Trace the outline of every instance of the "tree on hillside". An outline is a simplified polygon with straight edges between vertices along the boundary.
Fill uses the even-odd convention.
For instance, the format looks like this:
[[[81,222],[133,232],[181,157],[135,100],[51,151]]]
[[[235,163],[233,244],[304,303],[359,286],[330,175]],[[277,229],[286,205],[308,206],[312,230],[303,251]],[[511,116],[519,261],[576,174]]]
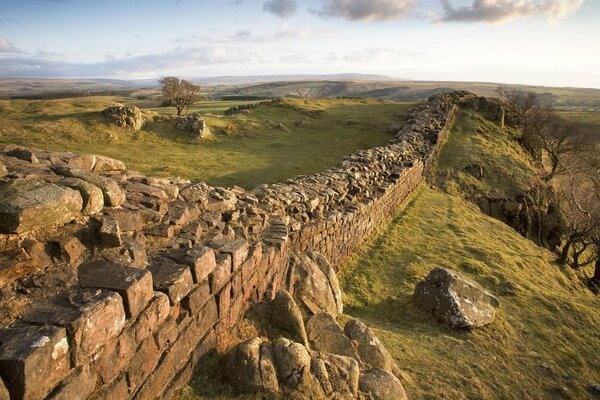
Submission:
[[[171,106],[176,107],[178,116],[185,114],[191,105],[198,100],[199,100],[200,86],[195,85],[188,81],[174,77],[164,77],[159,82],[161,87],[163,100],[165,103]]]

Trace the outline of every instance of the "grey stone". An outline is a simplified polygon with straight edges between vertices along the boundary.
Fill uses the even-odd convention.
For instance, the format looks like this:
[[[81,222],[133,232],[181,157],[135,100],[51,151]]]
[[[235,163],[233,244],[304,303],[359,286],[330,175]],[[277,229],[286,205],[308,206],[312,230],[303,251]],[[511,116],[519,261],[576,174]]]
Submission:
[[[374,368],[363,372],[360,376],[359,387],[365,399],[374,400],[408,400],[406,393],[399,379],[389,372],[379,368]]]
[[[104,206],[104,198],[102,190],[98,187],[86,181],[76,178],[64,178],[57,182],[59,185],[79,191],[83,200],[83,206],[82,213],[85,215],[92,215],[96,214],[102,210]]]
[[[485,290],[482,286],[459,273],[445,268],[438,267],[431,271],[428,276],[417,284],[414,293],[414,301],[416,305],[433,314],[439,320],[454,328],[467,328],[480,327],[492,323],[499,305],[498,299]]]
[[[324,311],[309,318],[306,327],[308,339],[312,349],[317,351],[335,354],[345,356],[360,361],[360,358],[349,339],[344,332],[331,315]]]
[[[291,339],[302,344],[309,348],[309,344],[301,312],[291,295],[286,291],[280,291],[277,294],[271,304],[271,321],[273,325],[287,332],[291,335]]]
[[[381,342],[367,325],[357,319],[352,319],[345,324],[344,331],[352,343],[359,355],[364,367],[377,367],[392,373],[397,376],[400,376],[400,371],[395,361]]]
[[[80,216],[83,205],[83,201],[79,192],[52,184],[33,180],[19,180],[8,183],[0,184],[0,231],[8,233],[23,233],[38,228],[43,228],[65,224]]]

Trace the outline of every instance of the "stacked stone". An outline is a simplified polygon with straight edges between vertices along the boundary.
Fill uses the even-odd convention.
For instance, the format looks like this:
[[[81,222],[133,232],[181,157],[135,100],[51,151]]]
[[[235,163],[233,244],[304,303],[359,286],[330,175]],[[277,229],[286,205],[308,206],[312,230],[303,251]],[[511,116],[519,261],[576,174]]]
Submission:
[[[122,162],[103,156],[38,151],[14,146],[0,149],[0,302],[0,394],[5,386],[13,399],[76,398],[167,398],[190,377],[193,369],[207,351],[224,346],[250,302],[268,299],[284,287],[291,252],[319,251],[336,266],[380,226],[386,223],[422,180],[424,172],[455,111],[455,104],[470,94],[438,95],[417,108],[391,145],[357,152],[336,167],[312,176],[297,177],[282,184],[262,185],[249,192],[237,187],[225,189],[179,179],[153,178],[126,169]]]

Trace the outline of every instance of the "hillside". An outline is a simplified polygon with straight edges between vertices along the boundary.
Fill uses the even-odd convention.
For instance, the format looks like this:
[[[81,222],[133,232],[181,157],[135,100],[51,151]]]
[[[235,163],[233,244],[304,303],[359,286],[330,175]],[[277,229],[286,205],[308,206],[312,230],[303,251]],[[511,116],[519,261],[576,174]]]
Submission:
[[[189,112],[201,112],[215,135],[199,144],[175,129],[173,122],[153,121],[154,113],[146,113],[149,122],[139,131],[134,133],[108,124],[100,114],[101,110],[117,101],[138,104],[136,99],[99,96],[72,99],[50,100],[0,100],[0,143],[25,145],[50,150],[100,154],[120,159],[133,169],[157,176],[180,176],[217,185],[237,185],[250,188],[263,183],[280,182],[297,175],[313,173],[332,166],[357,149],[385,144],[393,135],[386,131],[391,123],[401,127],[404,113],[413,104],[375,100],[287,100],[280,104],[262,106],[244,113],[227,116],[222,115],[225,109],[248,102],[202,102],[193,107]],[[163,108],[151,108],[161,114],[173,114],[175,109]]]
[[[513,195],[526,189],[533,175],[533,167],[516,143],[514,131],[501,129],[477,113],[461,110],[444,145],[432,174],[444,189],[422,185],[405,208],[339,270],[345,306],[343,322],[352,317],[361,319],[375,330],[402,369],[403,382],[410,399],[589,399],[587,386],[600,380],[600,364],[594,355],[600,343],[600,334],[596,328],[600,322],[599,299],[587,290],[579,274],[556,263],[554,254],[536,245],[502,222],[484,215],[464,198],[469,197],[469,190],[498,195]],[[415,285],[437,265],[458,270],[477,281],[499,298],[501,305],[496,321],[484,328],[470,331],[451,330],[417,308],[411,299]],[[194,382],[181,395],[180,400],[219,399],[257,399],[251,396],[234,396],[228,387],[217,384],[218,358],[211,358]],[[478,180],[458,172],[475,161],[485,164],[486,177]],[[247,329],[252,331],[254,322],[248,321]]]

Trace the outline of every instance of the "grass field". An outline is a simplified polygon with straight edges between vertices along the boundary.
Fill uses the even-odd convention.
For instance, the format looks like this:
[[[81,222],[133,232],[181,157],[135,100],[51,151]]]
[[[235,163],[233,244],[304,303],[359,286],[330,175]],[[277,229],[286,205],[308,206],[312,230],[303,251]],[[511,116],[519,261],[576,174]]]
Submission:
[[[191,110],[203,112],[209,127],[218,134],[203,143],[194,142],[186,135],[175,130],[172,122],[148,122],[141,131],[134,133],[107,124],[98,112],[121,98],[106,96],[56,100],[0,100],[0,143],[13,143],[51,150],[102,154],[123,160],[129,168],[157,176],[180,176],[195,180],[203,180],[212,185],[236,185],[251,188],[259,184],[277,182],[302,174],[315,173],[337,164],[347,155],[360,148],[367,148],[387,143],[393,136],[385,131],[390,123],[402,125],[404,112],[414,104],[376,100],[287,100],[280,104],[262,106],[245,114],[226,116],[220,115],[226,108],[246,102],[208,102],[199,104]],[[295,126],[299,120],[308,122],[306,127]],[[169,115],[173,109],[154,109]],[[129,102],[135,99],[124,99]]]
[[[432,176],[437,176],[436,185],[442,188],[449,193],[470,198],[473,194],[482,195],[493,198],[514,198],[525,193],[531,187],[536,176],[536,171],[532,168],[529,158],[517,142],[518,132],[511,129],[500,129],[496,123],[487,120],[477,113],[466,111],[461,111],[456,118],[451,132],[437,158]],[[480,166],[483,170],[483,177],[478,179],[466,172],[465,168],[475,165]]]
[[[586,385],[600,381],[600,362],[595,355],[600,344],[600,300],[589,292],[572,271],[561,268],[554,263],[554,255],[538,247],[502,223],[480,213],[464,200],[423,186],[412,201],[379,236],[376,240],[342,269],[341,278],[347,314],[361,319],[374,328],[404,372],[403,380],[410,399],[587,399]],[[519,288],[517,296],[500,296],[501,307],[496,319],[490,326],[470,332],[451,330],[417,308],[411,300],[415,284],[437,265],[461,271],[476,280],[493,293],[498,294],[500,285],[505,282],[515,282]]]

